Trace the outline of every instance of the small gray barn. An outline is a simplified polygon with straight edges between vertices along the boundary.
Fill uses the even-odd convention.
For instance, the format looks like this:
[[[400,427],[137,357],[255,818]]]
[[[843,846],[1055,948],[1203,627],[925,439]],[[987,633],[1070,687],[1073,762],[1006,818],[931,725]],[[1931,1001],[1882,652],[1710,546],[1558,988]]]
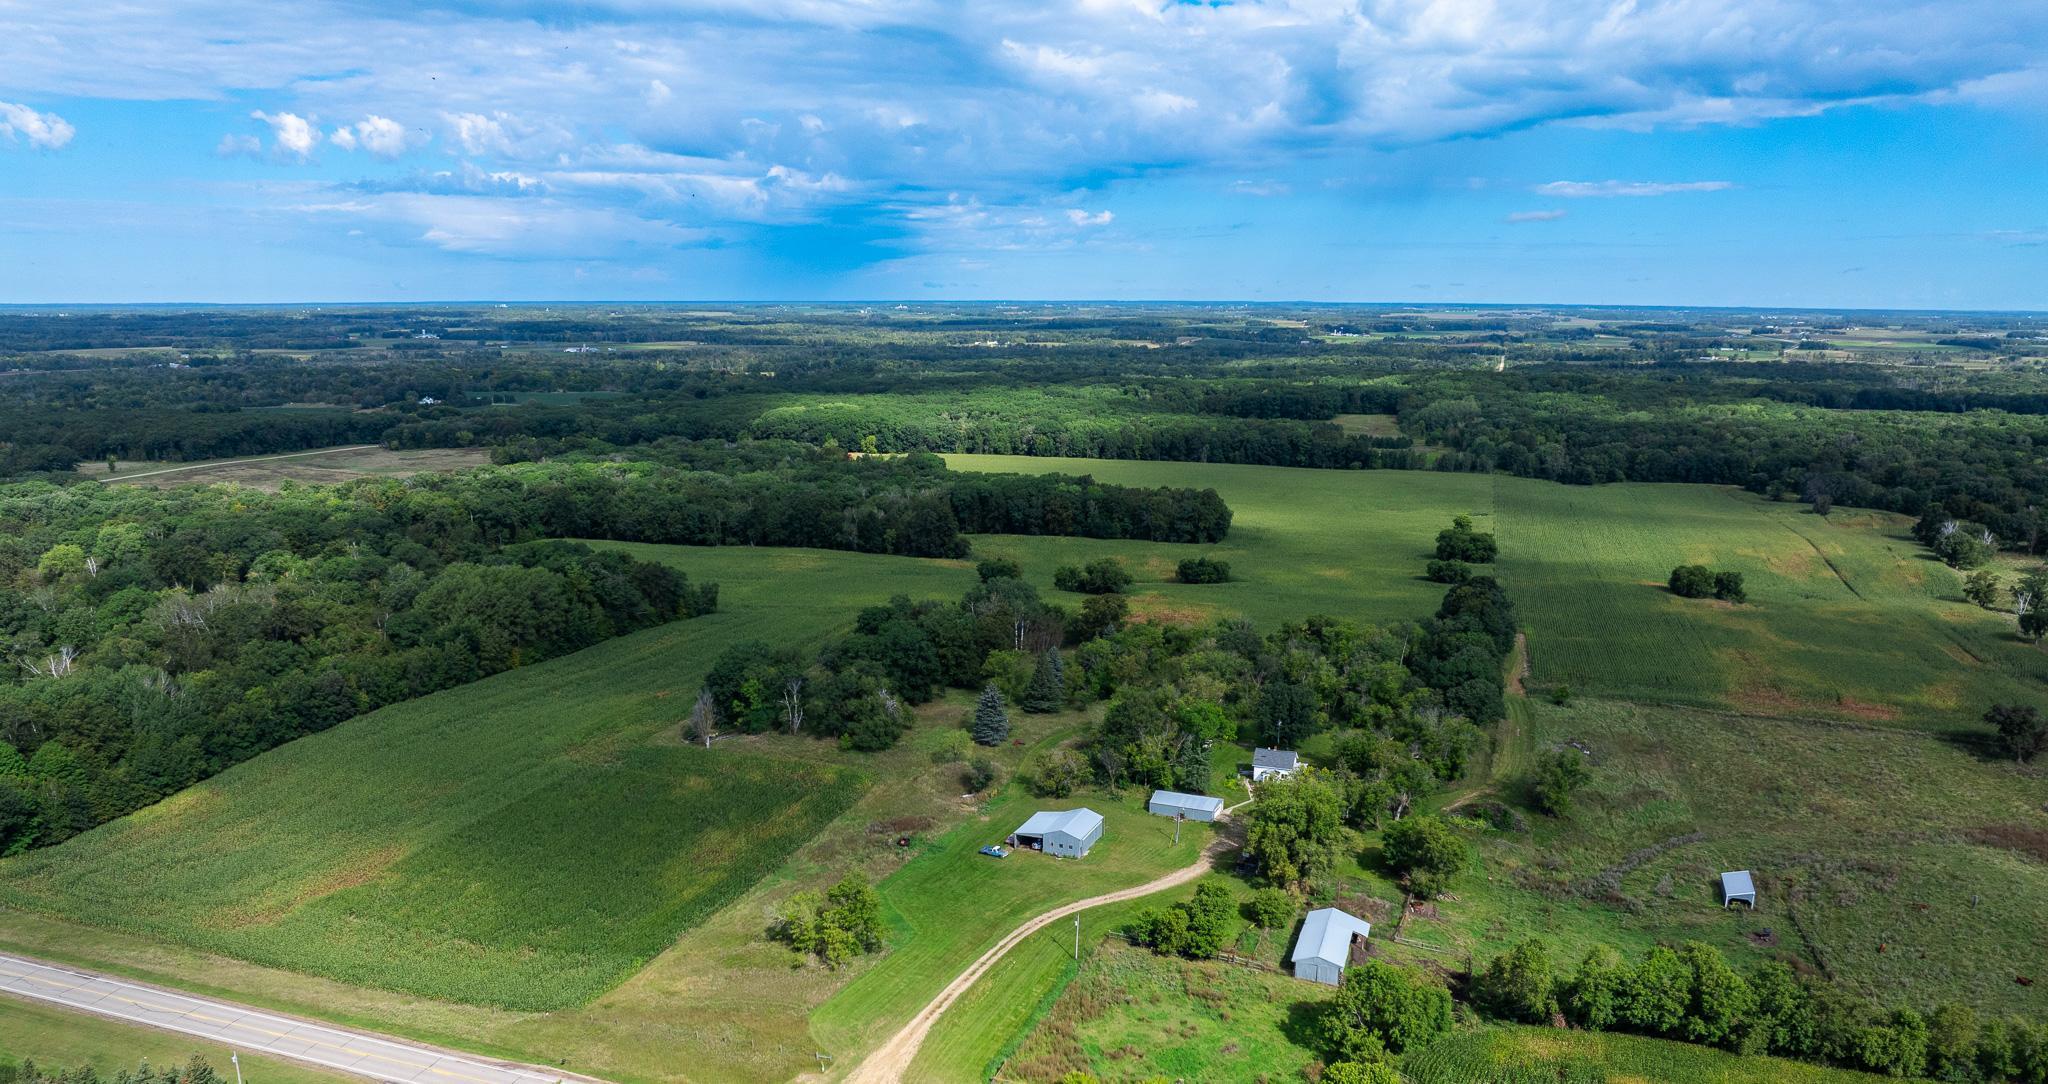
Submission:
[[[1745,902],[1752,910],[1756,907],[1756,892],[1750,871],[1742,871],[1724,872],[1721,876],[1721,890],[1725,909],[1737,901]]]
[[[1104,818],[1086,807],[1063,811],[1043,811],[1035,813],[1011,835],[1012,845],[1039,850],[1060,857],[1083,857],[1102,836]]]
[[[1371,923],[1333,907],[1312,911],[1306,917],[1291,958],[1296,976],[1333,986],[1340,985],[1345,967],[1349,964],[1353,940],[1369,937]]]
[[[1295,751],[1275,749],[1259,748],[1255,749],[1251,773],[1252,781],[1256,783],[1270,776],[1290,776],[1299,768],[1299,754]]]
[[[1192,821],[1214,821],[1223,810],[1223,798],[1163,790],[1154,790],[1148,802],[1148,811],[1156,815],[1169,816],[1181,815]]]

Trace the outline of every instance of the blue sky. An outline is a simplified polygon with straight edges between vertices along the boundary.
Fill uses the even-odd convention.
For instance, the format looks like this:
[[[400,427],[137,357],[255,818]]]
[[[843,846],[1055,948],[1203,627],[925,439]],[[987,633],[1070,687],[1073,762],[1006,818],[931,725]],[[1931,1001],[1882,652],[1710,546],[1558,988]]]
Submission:
[[[175,5],[0,0],[0,302],[598,299],[1058,298],[1457,301],[2048,309],[2048,4],[1987,0],[1300,0],[1266,3],[625,0],[385,4],[364,0],[191,0]]]

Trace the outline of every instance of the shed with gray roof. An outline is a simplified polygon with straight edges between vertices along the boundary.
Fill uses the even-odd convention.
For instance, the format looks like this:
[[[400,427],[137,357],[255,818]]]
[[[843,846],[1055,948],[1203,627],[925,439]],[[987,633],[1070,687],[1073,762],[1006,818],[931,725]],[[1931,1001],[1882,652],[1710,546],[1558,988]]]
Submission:
[[[1331,906],[1313,911],[1306,916],[1291,959],[1297,977],[1334,986],[1341,985],[1343,971],[1349,963],[1354,942],[1370,935],[1370,923]]]
[[[1148,811],[1154,814],[1169,817],[1179,815],[1188,820],[1209,822],[1215,820],[1223,810],[1223,799],[1219,797],[1198,795],[1164,790],[1154,790],[1148,802]]]
[[[1721,891],[1725,909],[1737,901],[1745,902],[1752,910],[1756,907],[1756,891],[1750,870],[1724,872],[1721,876]]]

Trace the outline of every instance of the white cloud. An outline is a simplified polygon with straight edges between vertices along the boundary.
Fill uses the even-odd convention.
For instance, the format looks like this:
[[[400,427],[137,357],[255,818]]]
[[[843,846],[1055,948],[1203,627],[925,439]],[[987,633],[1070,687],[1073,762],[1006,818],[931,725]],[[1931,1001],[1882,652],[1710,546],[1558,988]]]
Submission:
[[[660,79],[650,80],[644,93],[644,98],[649,108],[657,108],[666,104],[673,98],[674,92],[666,82]]]
[[[76,135],[73,126],[55,113],[40,112],[25,105],[0,101],[0,138],[9,144],[24,142],[31,147],[49,150],[61,149]]]
[[[1512,212],[1505,216],[1505,222],[1512,224],[1520,224],[1555,221],[1566,217],[1567,212],[1560,209],[1540,210]]]
[[[252,135],[231,133],[222,136],[215,149],[215,154],[223,158],[243,156],[254,157],[260,155],[262,143],[260,139]]]
[[[283,112],[274,114],[259,110],[252,112],[250,116],[269,125],[272,131],[273,144],[280,155],[288,155],[303,160],[309,157],[313,149],[320,141],[321,135],[308,119],[295,113]]]
[[[1228,185],[1228,190],[1235,194],[1257,197],[1277,197],[1290,195],[1292,191],[1291,185],[1277,180],[1237,180]]]
[[[372,114],[352,126],[337,127],[328,137],[329,142],[340,149],[351,151],[361,149],[375,156],[389,159],[399,157],[416,142],[425,142],[429,137],[423,132],[416,135],[400,123],[382,116]]]
[[[1107,225],[1113,221],[1114,217],[1113,213],[1107,210],[1091,213],[1081,209],[1071,209],[1066,212],[1068,218],[1074,225],[1082,227],[1095,227]]]
[[[1539,185],[1533,189],[1537,194],[1562,198],[1652,197],[1675,194],[1721,191],[1735,187],[1732,182],[1717,180],[1678,182],[1652,182],[1605,180],[1596,182],[1574,181],[1554,181]]]
[[[394,192],[372,194],[334,201],[301,203],[292,208],[303,213],[368,223],[389,232],[393,241],[419,243],[454,252],[513,259],[614,259],[623,252],[698,244],[711,238],[707,232],[612,210],[580,207],[546,199]]]

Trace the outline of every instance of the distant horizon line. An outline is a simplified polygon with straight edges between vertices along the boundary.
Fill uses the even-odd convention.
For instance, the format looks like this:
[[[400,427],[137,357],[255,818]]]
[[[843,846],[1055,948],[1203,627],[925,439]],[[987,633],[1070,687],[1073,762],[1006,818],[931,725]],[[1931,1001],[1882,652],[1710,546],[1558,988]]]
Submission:
[[[1620,310],[1739,313],[1805,313],[2048,317],[2048,309],[2004,308],[1932,308],[1872,306],[1762,305],[1724,305],[1665,303],[1350,300],[1306,300],[1046,299],[1020,298],[978,299],[915,299],[898,297],[841,300],[701,298],[661,299],[556,299],[522,300],[490,299],[230,301],[116,301],[0,302],[0,312],[46,310],[72,311],[156,309],[195,310],[222,309],[390,309],[452,307],[527,308],[542,307],[616,307],[665,308],[692,306],[856,308],[878,306],[909,308],[920,306],[975,307],[1014,306],[1063,307],[1155,307],[1205,309],[1246,308],[1324,308],[1452,310]]]

